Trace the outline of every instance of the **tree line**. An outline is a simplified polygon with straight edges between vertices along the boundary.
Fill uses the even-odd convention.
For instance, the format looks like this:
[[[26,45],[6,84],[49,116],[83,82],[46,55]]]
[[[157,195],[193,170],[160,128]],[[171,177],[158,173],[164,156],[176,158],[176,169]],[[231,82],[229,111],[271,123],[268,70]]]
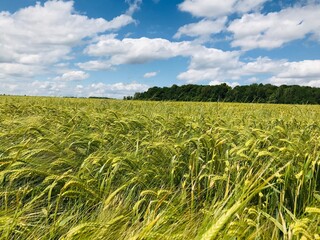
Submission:
[[[123,98],[126,100],[144,100],[167,101],[191,101],[214,102],[220,101],[223,102],[233,102],[256,103],[272,103],[295,104],[320,104],[320,88],[295,85],[286,85],[276,86],[269,84],[254,84],[243,86],[237,86],[233,88],[224,83],[223,84],[211,86],[209,85],[198,85],[190,84],[181,86],[173,85],[170,87],[154,87],[150,88],[145,92],[139,92],[134,94],[134,96],[130,96]]]

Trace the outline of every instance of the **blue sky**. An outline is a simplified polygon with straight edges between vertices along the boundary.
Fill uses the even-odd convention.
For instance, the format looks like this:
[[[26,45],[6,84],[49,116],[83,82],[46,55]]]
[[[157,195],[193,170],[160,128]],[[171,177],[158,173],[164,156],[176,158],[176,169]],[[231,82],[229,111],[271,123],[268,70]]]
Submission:
[[[98,0],[53,1],[12,0],[0,2],[0,94],[38,95],[53,96],[102,96],[120,98],[145,90],[153,86],[166,86],[188,84],[208,84],[213,85],[225,83],[231,86],[261,83],[314,86],[320,88],[320,0],[275,1],[269,0]]]

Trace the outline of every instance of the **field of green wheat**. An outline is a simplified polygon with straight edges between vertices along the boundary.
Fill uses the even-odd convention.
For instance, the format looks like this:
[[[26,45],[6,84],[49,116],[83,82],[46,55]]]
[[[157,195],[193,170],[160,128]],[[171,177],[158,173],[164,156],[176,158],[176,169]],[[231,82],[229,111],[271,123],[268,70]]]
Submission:
[[[0,239],[19,239],[23,240],[48,239],[157,239],[161,240],[210,239],[320,239],[320,106],[248,104],[119,101],[115,100],[11,97],[1,96],[0,104]]]

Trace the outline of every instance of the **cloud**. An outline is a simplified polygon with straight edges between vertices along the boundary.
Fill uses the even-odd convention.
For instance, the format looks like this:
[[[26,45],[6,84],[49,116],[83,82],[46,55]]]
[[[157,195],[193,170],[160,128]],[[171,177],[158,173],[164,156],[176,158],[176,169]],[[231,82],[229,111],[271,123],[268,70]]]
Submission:
[[[235,74],[244,75],[248,75],[263,74],[268,73],[272,74],[277,73],[283,70],[283,66],[287,63],[287,60],[273,60],[267,57],[258,57],[255,61],[247,62],[248,63],[242,65],[238,72]]]
[[[279,60],[273,60],[269,58],[265,57],[259,57],[253,61],[242,63],[241,67],[235,70],[234,69],[234,74],[241,76],[257,76],[251,78],[251,82],[253,78],[257,83],[258,75],[269,75],[272,83],[285,84],[295,84],[308,85],[309,81],[320,79],[320,60],[306,60],[291,62],[285,59]]]
[[[306,60],[291,62],[285,59],[281,60],[274,60],[265,57],[263,58],[260,57],[253,61],[246,63],[242,63],[241,68],[235,69],[231,72],[235,75],[242,77],[251,77],[246,81],[249,83],[262,81],[258,78],[261,76],[270,76],[264,80],[265,83],[269,83],[277,85],[295,85],[293,84],[308,86],[316,86],[320,87],[320,60]]]
[[[315,87],[319,88],[320,86],[320,79],[318,80],[313,80],[309,82],[308,82],[307,86],[314,87]]]
[[[197,17],[212,17],[216,18],[217,17],[224,16],[230,13],[232,9],[235,2],[235,0],[224,1],[214,0],[185,0],[185,1],[178,5],[180,11],[188,12]]]
[[[286,84],[290,84],[290,85],[294,84],[312,86],[320,87],[320,60],[305,60],[297,62],[286,62],[282,64],[281,69],[269,79],[270,83],[278,85]]]
[[[107,22],[106,26],[106,30],[116,30],[133,23],[137,23],[136,22],[131,16],[126,14],[121,14],[123,15],[118,16],[111,20],[112,21]]]
[[[115,38],[115,34],[98,37],[97,41],[86,48],[85,52],[91,56],[100,58],[100,60],[96,60],[92,62],[79,63],[78,66],[87,70],[101,68],[109,69],[115,66],[123,64],[142,64],[157,60],[163,60],[173,58],[178,56],[183,57],[190,58],[188,70],[184,73],[179,74],[178,79],[193,83],[205,80],[211,80],[217,77],[222,79],[227,69],[231,69],[238,68],[241,64],[239,61],[240,52],[236,51],[224,51],[213,48],[208,48],[204,46],[187,41],[177,42],[172,42],[165,39],[157,38],[140,38],[136,39],[130,38],[125,38],[121,40]]]
[[[177,32],[174,36],[174,38],[179,38],[184,35],[187,36],[194,37],[198,37],[206,39],[210,37],[210,35],[215,34],[220,32],[224,29],[227,19],[226,17],[222,17],[216,20],[212,20],[204,19],[196,23],[193,23],[185,25],[179,28]]]
[[[59,81],[79,81],[84,80],[90,77],[90,75],[89,74],[82,71],[71,71],[64,73],[62,76],[54,78],[54,80]]]
[[[240,52],[236,51],[223,51],[219,49],[213,48],[208,48],[203,46],[192,49],[191,47],[190,54],[191,60],[189,66],[189,68],[196,69],[207,69],[221,67],[225,69],[235,68],[239,67],[239,62]]]
[[[281,71],[278,75],[278,77],[285,78],[320,78],[320,60],[303,60],[305,61],[283,63],[283,67],[287,69],[285,71]]]
[[[247,62],[240,61],[236,56],[231,57],[234,52],[230,52],[230,58],[233,62],[227,60],[223,63],[222,58],[217,58],[215,63],[212,63],[210,61],[206,61],[207,55],[202,59],[200,54],[198,58],[192,59],[187,71],[181,73],[176,77],[180,80],[186,81],[188,83],[195,83],[203,81],[210,81],[209,84],[226,82],[229,85],[234,87],[240,80],[250,85],[253,81],[258,82],[271,83],[277,85],[285,84],[290,85],[294,84],[308,86],[315,86],[320,87],[320,60],[307,60],[292,62],[285,59],[281,60],[275,60],[265,57],[260,57],[254,60]],[[225,58],[229,52],[223,52]],[[206,65],[202,65],[206,62],[211,63]],[[207,49],[208,52],[213,50]]]
[[[17,93],[16,89],[17,90],[19,86],[18,84],[6,83],[2,82],[1,85],[1,87],[4,89],[1,89],[1,94],[15,94]]]
[[[66,84],[64,83],[59,82],[41,81],[35,81],[31,83],[31,87],[33,88],[29,89],[29,93],[32,92],[31,96],[32,95],[40,95],[43,93],[45,93],[45,95],[56,95],[61,96],[62,90],[66,88]]]
[[[206,80],[210,80],[209,81],[217,78],[219,74],[219,68],[212,68],[210,69],[203,70],[195,69],[190,69],[185,72],[179,74],[177,77],[179,80],[183,80],[187,82],[188,83],[196,83],[200,81]]]
[[[140,9],[140,6],[142,2],[142,0],[125,0],[127,4],[128,3],[129,4],[129,8],[126,12],[126,14],[131,16],[137,11]]]
[[[114,68],[112,66],[110,63],[103,61],[93,60],[91,61],[90,61],[82,63],[77,63],[76,65],[82,69],[89,71],[109,70]]]
[[[122,98],[123,96],[127,96],[132,95],[137,92],[141,92],[146,91],[149,87],[148,85],[137,83],[128,83],[128,84],[120,82],[120,83],[111,84],[107,84],[103,83],[99,82],[101,83],[95,83],[90,85],[86,91],[87,91],[88,96],[96,96],[100,97],[105,96],[103,97],[118,98]]]
[[[217,81],[224,82],[229,79],[237,79],[240,77],[233,72],[242,68],[243,64],[239,59],[241,53],[237,51],[223,51],[219,49],[203,47],[205,46],[202,46],[197,48],[190,52],[190,62],[187,71],[181,73],[176,77],[180,80],[186,81],[188,83],[197,83],[203,81],[211,81],[215,80]]]
[[[238,0],[234,6],[235,12],[244,13],[252,11],[256,11],[260,10],[265,3],[271,0]]]
[[[0,79],[7,79],[8,77],[9,76],[21,78],[27,78],[35,76],[35,75],[40,73],[43,72],[43,68],[39,66],[31,66],[26,64],[14,63],[5,63],[7,62],[1,63],[0,61]]]
[[[98,57],[103,57],[108,59],[108,63],[112,65],[129,64],[140,64],[156,60],[166,59],[174,57],[181,55],[188,55],[188,51],[190,51],[190,42],[171,42],[168,40],[160,38],[155,38],[153,39],[144,37],[136,39],[130,38],[125,38],[121,40],[114,38],[114,36],[106,35],[100,36],[97,40],[97,42],[92,44],[85,49],[85,53],[91,56]],[[78,66],[85,66],[83,63]]]
[[[114,35],[106,35],[98,37],[97,42],[92,44],[85,49],[85,53],[91,56],[102,58],[105,60],[83,63],[79,63],[78,66],[84,68],[90,65],[106,66],[107,67],[125,64],[141,64],[156,60],[162,60],[172,58],[179,56],[187,57],[191,57],[191,65],[194,67],[205,67],[206,65],[215,64],[219,62],[221,65],[224,61],[235,62],[231,60],[239,55],[238,51],[230,52],[224,52],[224,51],[212,48],[207,48],[203,46],[186,41],[178,42],[172,42],[168,40],[160,38],[145,38],[145,37],[136,39],[130,38],[125,38],[121,40],[116,39]]]
[[[147,72],[149,73],[145,73],[143,77],[146,78],[151,78],[157,76],[158,72]]]
[[[277,86],[284,85],[299,85],[315,87],[320,87],[320,78],[317,78],[312,80],[308,80],[301,78],[283,78],[275,76],[272,76],[272,77],[268,79],[268,82],[274,85],[279,85]]]
[[[320,35],[320,22],[318,21],[320,9],[320,5],[310,5],[302,7],[294,7],[285,9],[279,12],[273,12],[265,15],[260,13],[245,14],[239,19],[234,20],[229,26],[228,29],[233,35],[232,47],[240,47],[244,50],[248,50],[256,48],[260,48],[271,49],[280,47],[291,41],[304,38],[309,34]]]
[[[278,60],[273,60],[267,57],[260,57],[246,61],[240,60],[242,51],[223,51],[219,49],[206,47],[189,41],[173,42],[165,39],[157,38],[141,38],[135,39],[131,38],[117,39],[115,35],[105,35],[96,39],[96,41],[86,48],[85,52],[93,57],[98,57],[99,59],[92,62],[82,63],[77,65],[84,69],[109,69],[122,64],[143,64],[151,61],[164,60],[176,57],[182,57],[189,58],[189,63],[187,71],[178,74],[177,79],[190,83],[207,82],[217,81],[220,82],[227,82],[231,87],[240,81],[250,83],[254,77],[256,81],[275,82],[282,82],[286,84],[300,84],[305,85],[316,84],[320,67],[318,61],[314,60],[295,62],[290,62],[286,59]]]
[[[233,20],[229,20],[227,30],[233,34],[231,42],[231,47],[239,47],[245,51],[257,48],[271,49],[280,47],[291,41],[305,38],[307,36],[320,42],[320,24],[318,17],[320,10],[319,0],[313,0],[297,1],[289,7],[277,12],[271,12],[264,14],[259,12],[268,0],[232,0],[228,1],[210,0],[185,0],[178,6],[179,10],[191,13],[194,16],[204,18],[197,23],[193,23],[180,27],[174,37],[179,38],[182,36],[198,37],[202,41],[210,40],[211,35],[221,32],[224,28],[227,21],[227,17],[235,13],[242,17]]]
[[[13,77],[17,74],[9,69],[15,68],[19,72],[25,72],[27,76],[42,74],[39,71],[49,70],[53,64],[66,60],[69,61],[73,47],[83,44],[84,39],[95,37],[98,33],[102,33],[106,31],[116,30],[129,24],[134,22],[131,16],[123,14],[109,21],[101,18],[90,18],[76,13],[73,7],[73,1],[48,1],[43,4],[38,4],[21,9],[14,13],[4,12],[0,12],[0,27],[1,31],[0,42],[0,62],[2,65],[0,68],[6,70],[1,74],[8,78]]]
[[[137,92],[141,92],[145,91],[150,87],[147,85],[135,82],[129,83],[124,83],[120,82],[111,84],[101,82],[90,84],[75,84],[75,82],[65,81],[54,81],[56,80],[48,81],[37,80],[31,82],[21,81],[15,82],[9,81],[1,83],[1,94],[16,94],[20,95],[41,96],[72,96],[83,97],[96,96],[100,97],[121,98],[132,95]]]
[[[268,0],[229,0],[225,1],[217,0],[185,0],[180,4],[178,6],[179,10],[182,11],[191,13],[194,16],[198,17],[217,18],[222,16],[226,16],[232,13],[238,12],[242,13],[247,12],[258,9]]]

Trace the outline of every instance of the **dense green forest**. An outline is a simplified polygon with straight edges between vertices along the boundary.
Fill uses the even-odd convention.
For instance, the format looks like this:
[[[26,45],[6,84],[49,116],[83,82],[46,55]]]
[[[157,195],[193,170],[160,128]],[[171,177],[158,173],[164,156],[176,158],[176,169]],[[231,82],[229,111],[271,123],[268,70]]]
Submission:
[[[162,101],[160,100],[179,101],[192,101],[213,102],[220,101],[224,102],[269,103],[300,104],[320,104],[320,88],[309,87],[305,86],[292,85],[288,86],[289,85],[276,86],[269,84],[255,84],[244,86],[237,86],[233,88],[224,83],[224,84],[212,86],[208,85],[191,85],[193,84],[179,86],[175,85],[168,87],[154,87],[150,88],[145,92],[137,93],[132,97],[125,97],[126,100],[155,100]]]

